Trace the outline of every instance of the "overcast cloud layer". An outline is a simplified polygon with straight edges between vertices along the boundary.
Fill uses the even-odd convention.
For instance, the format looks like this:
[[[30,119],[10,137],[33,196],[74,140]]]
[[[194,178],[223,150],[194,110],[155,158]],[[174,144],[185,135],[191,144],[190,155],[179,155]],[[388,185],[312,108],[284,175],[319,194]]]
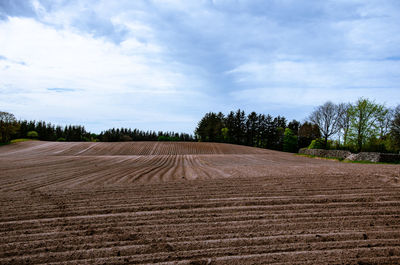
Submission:
[[[275,115],[283,115],[290,119],[303,120],[314,107],[327,101],[342,102],[353,101],[362,96],[393,107],[400,103],[400,0],[339,0],[331,1],[310,0],[230,1],[226,0],[188,1],[169,0],[151,1],[105,1],[0,0],[0,110],[11,112],[21,119],[41,119],[57,124],[81,124],[91,131],[98,132],[114,126],[156,130],[173,130],[192,133],[198,121],[206,112],[242,109]]]

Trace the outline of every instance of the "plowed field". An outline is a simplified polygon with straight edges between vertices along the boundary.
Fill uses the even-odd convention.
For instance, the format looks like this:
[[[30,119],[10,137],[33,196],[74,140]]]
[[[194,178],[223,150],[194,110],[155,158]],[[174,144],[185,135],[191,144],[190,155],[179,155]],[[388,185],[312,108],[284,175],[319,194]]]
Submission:
[[[125,143],[77,143],[26,142],[0,147],[0,264],[235,264],[400,264],[400,165],[353,164],[296,156],[291,154],[255,148],[224,144],[196,143],[133,142]]]

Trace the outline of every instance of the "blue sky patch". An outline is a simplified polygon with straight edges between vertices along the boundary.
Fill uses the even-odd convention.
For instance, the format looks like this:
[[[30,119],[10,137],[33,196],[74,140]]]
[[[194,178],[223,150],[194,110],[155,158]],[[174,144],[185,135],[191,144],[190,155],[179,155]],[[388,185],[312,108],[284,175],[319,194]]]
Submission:
[[[66,88],[47,88],[48,91],[59,92],[72,92],[77,90],[78,89]]]

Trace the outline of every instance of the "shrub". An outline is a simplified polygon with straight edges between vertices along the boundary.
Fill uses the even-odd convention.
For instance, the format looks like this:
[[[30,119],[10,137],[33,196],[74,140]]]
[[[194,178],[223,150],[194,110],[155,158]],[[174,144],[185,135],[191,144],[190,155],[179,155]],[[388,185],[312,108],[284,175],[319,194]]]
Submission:
[[[62,137],[61,137],[57,139],[57,141],[62,142],[66,141],[66,139]]]
[[[36,139],[40,136],[39,135],[36,131],[30,131],[27,133],[27,137],[31,139]]]
[[[324,149],[325,147],[324,140],[322,139],[314,139],[316,140],[312,140],[311,144],[308,147],[308,149]],[[328,145],[327,148],[328,150]],[[329,143],[328,144],[329,146]]]

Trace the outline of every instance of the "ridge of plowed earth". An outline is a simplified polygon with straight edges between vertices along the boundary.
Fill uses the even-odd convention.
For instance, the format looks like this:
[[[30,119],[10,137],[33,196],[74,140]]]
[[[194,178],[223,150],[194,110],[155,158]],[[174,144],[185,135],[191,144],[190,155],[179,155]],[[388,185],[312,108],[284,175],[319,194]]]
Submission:
[[[339,163],[335,161],[312,159],[275,151],[225,144],[202,143],[135,142],[123,143],[59,143],[38,141],[21,143],[0,147],[0,264],[272,264],[400,264],[400,165],[371,165]]]

